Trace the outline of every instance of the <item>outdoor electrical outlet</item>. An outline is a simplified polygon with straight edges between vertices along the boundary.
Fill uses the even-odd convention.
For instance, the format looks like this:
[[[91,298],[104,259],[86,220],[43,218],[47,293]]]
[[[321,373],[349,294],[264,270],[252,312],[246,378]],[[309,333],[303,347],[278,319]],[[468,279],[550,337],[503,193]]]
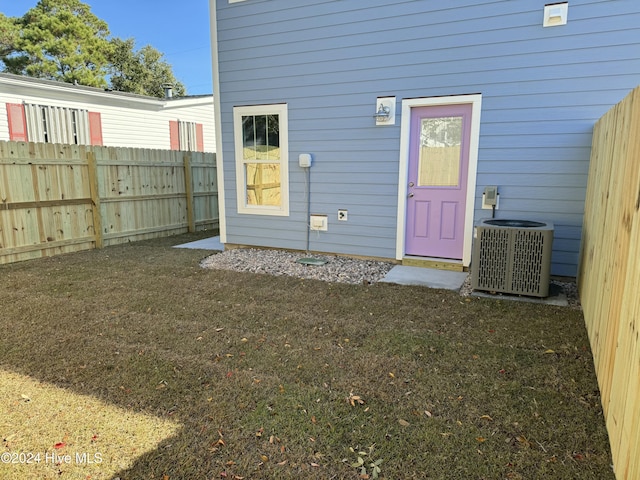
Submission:
[[[343,209],[339,209],[338,212],[338,220],[341,221],[347,221],[348,219],[348,211]]]

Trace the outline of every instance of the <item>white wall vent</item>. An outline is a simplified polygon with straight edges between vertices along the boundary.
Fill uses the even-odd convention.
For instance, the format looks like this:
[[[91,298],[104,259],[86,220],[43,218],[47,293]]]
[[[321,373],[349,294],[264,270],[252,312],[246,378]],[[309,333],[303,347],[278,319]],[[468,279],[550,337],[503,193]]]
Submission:
[[[472,288],[478,290],[541,297],[548,296],[549,289],[551,257],[554,227],[552,223],[535,222],[523,220],[484,219],[476,226],[472,264]]]

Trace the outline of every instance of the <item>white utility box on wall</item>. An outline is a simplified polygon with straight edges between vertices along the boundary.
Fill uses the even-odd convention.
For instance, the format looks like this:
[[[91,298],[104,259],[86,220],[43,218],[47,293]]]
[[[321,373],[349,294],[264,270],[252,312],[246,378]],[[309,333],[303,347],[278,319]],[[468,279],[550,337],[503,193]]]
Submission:
[[[310,226],[310,230],[319,231],[328,231],[328,219],[327,215],[311,215],[309,224]]]

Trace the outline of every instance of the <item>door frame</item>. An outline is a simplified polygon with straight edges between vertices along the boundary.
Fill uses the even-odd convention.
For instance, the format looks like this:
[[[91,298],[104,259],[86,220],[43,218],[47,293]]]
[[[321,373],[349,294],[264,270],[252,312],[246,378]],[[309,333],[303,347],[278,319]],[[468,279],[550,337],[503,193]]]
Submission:
[[[411,109],[416,107],[439,106],[462,104],[471,104],[472,106],[469,146],[469,159],[466,189],[466,202],[464,226],[463,254],[462,265],[467,268],[470,264],[471,258],[477,170],[482,94],[477,94],[451,96],[402,99],[402,113],[401,117],[398,198],[396,246],[396,259],[401,260],[405,258],[406,206],[411,124]]]

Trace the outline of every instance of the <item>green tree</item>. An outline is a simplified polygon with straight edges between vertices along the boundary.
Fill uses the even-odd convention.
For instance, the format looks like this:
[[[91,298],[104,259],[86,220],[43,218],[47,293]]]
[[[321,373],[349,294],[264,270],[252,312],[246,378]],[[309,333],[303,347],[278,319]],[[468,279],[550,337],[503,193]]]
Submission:
[[[108,24],[91,13],[90,6],[78,0],[39,0],[38,4],[20,17],[7,17],[0,13],[0,62],[4,64],[4,72],[97,87],[109,87],[114,90],[158,97],[164,97],[163,84],[173,84],[175,95],[180,96],[187,94],[184,85],[176,80],[170,64],[165,61],[162,53],[148,44],[136,52],[134,39],[109,38]]]
[[[164,97],[163,84],[172,84],[176,96],[186,95],[186,88],[174,76],[170,64],[163,60],[164,55],[148,44],[135,52],[135,40],[131,38],[124,40],[115,37],[111,42],[109,74],[110,87],[115,90],[157,97]]]
[[[15,49],[15,45],[19,31],[15,23],[15,20],[0,13],[0,57],[10,54]]]
[[[83,85],[102,87],[106,86],[105,78],[111,45],[108,39],[109,32],[107,24],[92,13],[89,6],[78,0],[41,0],[23,16],[14,20],[20,33],[16,38],[11,52],[0,57],[7,71],[11,73],[67,82],[77,82]]]

